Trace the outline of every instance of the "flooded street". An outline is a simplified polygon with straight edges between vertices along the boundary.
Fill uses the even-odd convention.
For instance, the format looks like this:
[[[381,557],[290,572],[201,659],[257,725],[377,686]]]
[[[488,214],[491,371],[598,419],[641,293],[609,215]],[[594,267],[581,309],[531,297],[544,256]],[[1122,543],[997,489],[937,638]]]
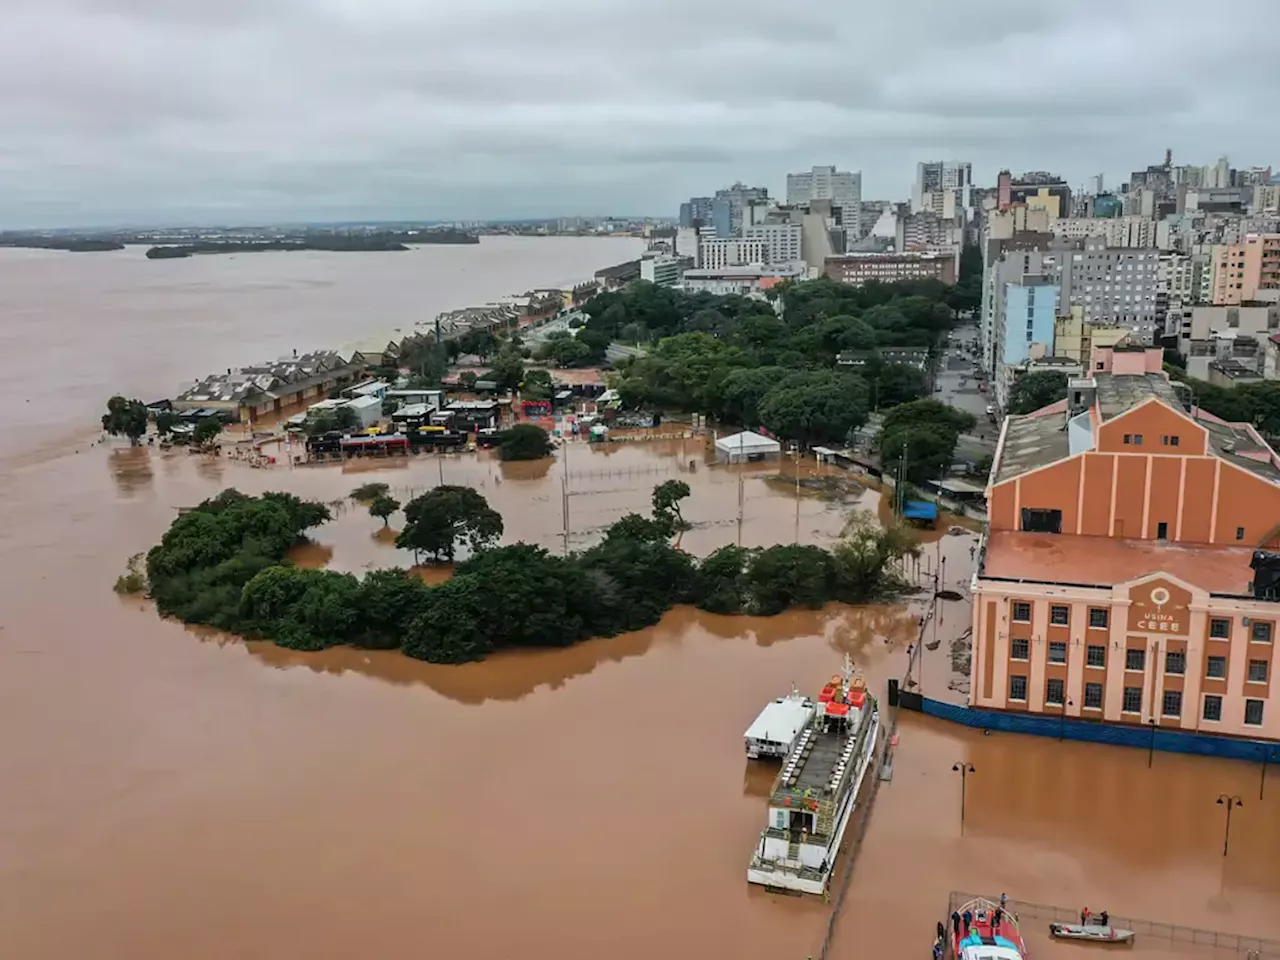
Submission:
[[[683,547],[702,554],[724,543],[830,542],[844,523],[841,502],[795,494],[790,465],[732,470],[707,466],[699,440],[568,449],[551,462],[504,466],[485,454],[395,464],[260,470],[222,460],[115,445],[42,456],[6,437],[15,450],[0,468],[0,954],[28,960],[310,957],[647,960],[660,956],[798,960],[818,952],[830,911],[820,900],[772,896],[744,882],[775,769],[745,761],[741,735],[766,701],[796,684],[812,693],[849,652],[877,692],[904,669],[921,603],[794,612],[770,619],[719,617],[679,608],[650,630],[561,650],[513,654],[459,667],[425,665],[394,654],[339,649],[311,655],[188,629],[110,591],[128,556],[154,545],[178,510],[229,486],[341,501],[357,483],[381,479],[402,499],[443,480],[476,486],[503,515],[508,536],[563,550],[563,489],[568,485],[570,547],[582,546],[625,511],[646,511],[652,486],[677,475],[691,485]],[[893,780],[881,788],[829,957],[924,957],[951,890],[966,890],[1280,938],[1280,781],[1258,802],[1259,767],[1157,753],[1149,770],[1145,752],[971,731],[904,714]],[[409,562],[362,509],[349,504],[296,559],[352,572]],[[20,361],[92,386],[91,415],[127,372],[94,366],[123,361],[106,346],[98,357],[38,345]],[[966,627],[967,605],[949,603],[923,662],[926,693],[947,684],[948,639]],[[188,330],[176,342],[156,333],[158,355],[205,369],[222,337]],[[972,536],[931,537],[919,562],[930,572],[945,555],[950,585],[964,581]],[[95,433],[51,387],[39,395],[43,433]],[[1042,944],[1044,923],[1025,923],[1035,958],[1077,955],[1087,948]],[[1220,792],[1244,797],[1224,859]],[[973,762],[961,838],[958,778],[951,765]],[[10,408],[32,387],[16,375],[0,381]],[[264,341],[235,344],[237,361],[274,351]],[[857,502],[877,510],[880,494],[867,490]],[[1142,942],[1136,953],[1169,955]],[[158,379],[158,396],[180,377]]]

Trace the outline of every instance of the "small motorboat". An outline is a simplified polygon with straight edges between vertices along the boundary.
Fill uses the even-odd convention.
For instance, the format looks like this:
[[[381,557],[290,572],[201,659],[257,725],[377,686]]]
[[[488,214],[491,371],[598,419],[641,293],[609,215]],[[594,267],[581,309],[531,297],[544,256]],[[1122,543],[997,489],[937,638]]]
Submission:
[[[1054,922],[1049,925],[1051,935],[1058,938],[1110,943],[1128,943],[1133,941],[1134,937],[1133,931],[1113,927],[1109,925],[1091,924],[1086,925]]]

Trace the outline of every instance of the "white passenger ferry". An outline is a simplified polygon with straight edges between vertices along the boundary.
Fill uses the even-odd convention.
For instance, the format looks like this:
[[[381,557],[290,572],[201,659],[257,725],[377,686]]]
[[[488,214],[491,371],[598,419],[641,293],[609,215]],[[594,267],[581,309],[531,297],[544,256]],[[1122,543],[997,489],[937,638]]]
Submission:
[[[857,801],[867,769],[871,766],[880,726],[878,703],[867,693],[865,681],[854,675],[852,663],[846,654],[843,672],[831,678],[817,700],[812,716],[788,752],[769,799],[768,822],[747,870],[748,882],[818,895],[826,892],[838,852]]]

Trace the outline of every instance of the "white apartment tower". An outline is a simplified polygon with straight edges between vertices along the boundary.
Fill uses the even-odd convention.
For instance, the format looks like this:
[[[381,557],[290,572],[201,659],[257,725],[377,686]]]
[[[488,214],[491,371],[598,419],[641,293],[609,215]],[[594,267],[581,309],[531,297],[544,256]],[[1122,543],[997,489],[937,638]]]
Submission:
[[[834,166],[814,166],[810,172],[787,174],[787,204],[791,206],[807,204],[814,200],[830,200],[833,207],[855,206],[861,201],[861,172],[838,171]]]
[[[758,238],[702,238],[699,247],[698,267],[705,269],[721,269],[734,266],[761,265],[767,262],[768,251],[766,241]]]
[[[780,265],[802,262],[802,242],[803,226],[797,223],[763,223],[744,227],[744,240],[762,240],[766,247],[766,263]]]
[[[938,208],[951,205],[937,199],[932,195],[949,193],[954,199],[954,209],[968,211],[971,207],[971,188],[972,182],[971,163],[955,161],[918,162],[916,178],[912,194],[912,212],[937,212]]]

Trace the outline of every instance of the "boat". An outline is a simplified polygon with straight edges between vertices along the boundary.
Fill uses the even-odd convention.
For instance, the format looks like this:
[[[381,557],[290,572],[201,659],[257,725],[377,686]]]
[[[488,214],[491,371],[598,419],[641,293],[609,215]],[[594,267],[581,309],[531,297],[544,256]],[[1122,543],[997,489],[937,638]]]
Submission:
[[[1024,942],[1019,930],[1017,918],[997,903],[983,898],[975,898],[956,909],[955,913],[963,917],[967,915],[972,919],[966,926],[962,921],[959,928],[952,927],[952,956],[958,960],[1025,960],[1027,954]],[[999,922],[994,919],[998,910],[1000,914]]]
[[[846,654],[842,673],[832,676],[813,705],[813,713],[788,751],[769,795],[768,819],[747,870],[747,882],[783,890],[821,895],[827,891],[837,855],[855,807],[867,769],[872,765],[880,724],[878,702],[867,693],[865,681],[854,674],[852,662]]]
[[[1110,943],[1128,943],[1133,941],[1135,935],[1133,931],[1100,924],[1055,923],[1049,925],[1051,935],[1058,938]]]
[[[791,694],[768,703],[744,734],[747,758],[758,759],[763,757],[783,759],[790,753],[802,731],[810,725],[817,708],[817,703],[798,693],[793,684]]]

